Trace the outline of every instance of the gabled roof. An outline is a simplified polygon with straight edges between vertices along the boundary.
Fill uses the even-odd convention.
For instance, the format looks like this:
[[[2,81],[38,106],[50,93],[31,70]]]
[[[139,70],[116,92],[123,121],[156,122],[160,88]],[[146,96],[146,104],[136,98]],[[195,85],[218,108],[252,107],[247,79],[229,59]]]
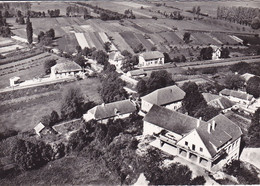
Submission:
[[[206,102],[209,102],[216,99],[221,98],[221,96],[209,93],[202,93],[203,96]]]
[[[104,119],[116,116],[117,115],[119,115],[131,113],[135,111],[136,110],[136,106],[129,100],[121,100],[123,101],[119,101],[106,104],[99,105],[93,108],[88,111],[89,112],[93,114],[96,120]]]
[[[109,53],[109,60],[114,60],[112,61],[119,60],[123,60],[124,58],[123,54],[122,56],[121,53],[113,51],[114,52]]]
[[[256,76],[254,74],[246,73],[240,76],[247,82],[250,78]]]
[[[204,98],[207,103],[207,104],[223,109],[231,108],[234,104],[233,102],[228,99],[224,97],[222,97],[218,95],[207,93],[202,93],[202,94]]]
[[[164,58],[164,57],[163,53],[162,53],[158,51],[151,51],[147,52],[144,52],[139,55],[142,56],[145,60],[156,59],[160,58]]]
[[[151,123],[165,129],[176,133],[183,136],[188,135],[191,131],[196,130],[212,157],[217,153],[219,148],[226,144],[227,142],[235,140],[239,138],[242,134],[241,129],[234,123],[223,115],[221,114],[213,118],[207,122],[201,120],[199,127],[197,125],[198,119],[192,117],[175,111],[170,110],[166,108],[155,105],[153,105],[149,112],[146,115],[143,120],[147,122]],[[215,130],[211,129],[210,134],[208,131],[208,123],[212,124],[214,120],[216,124]]]
[[[252,100],[253,96],[249,94],[245,93],[247,92],[238,91],[227,89],[222,89],[224,90],[220,91],[220,94],[227,96],[231,96],[237,98],[245,100],[250,100],[248,101]]]
[[[140,69],[136,70],[128,71],[128,73],[132,76],[137,76],[146,74],[144,70],[145,69]]]
[[[164,88],[158,89],[145,96],[144,95],[141,99],[147,102],[158,105],[164,105],[178,101],[183,100],[184,96],[185,96],[185,92],[177,86],[175,85],[171,86],[169,86]]]
[[[34,129],[36,133],[40,133],[45,127],[45,125],[40,122],[40,123],[35,126]]]
[[[237,139],[242,135],[242,132],[240,128],[234,123],[222,114],[219,114],[207,122],[207,124],[200,125],[200,127],[196,129],[201,138],[208,150],[212,157],[217,153],[217,150],[213,147],[219,148],[226,144],[227,142],[236,140]],[[215,130],[211,130],[209,134],[208,129],[208,124],[213,122],[214,120],[216,124]]]
[[[164,107],[161,107],[157,105],[153,105],[149,112],[146,114],[143,120],[150,123],[154,124],[170,131],[172,131],[180,135],[183,135],[188,133],[194,129],[197,125],[198,119],[192,117],[175,111],[170,110]],[[205,123],[204,121],[200,121],[201,123]]]
[[[69,72],[76,71],[80,71],[82,70],[81,66],[74,62],[73,62],[69,61],[71,62],[59,63],[50,68],[53,68],[54,71],[58,73]]]

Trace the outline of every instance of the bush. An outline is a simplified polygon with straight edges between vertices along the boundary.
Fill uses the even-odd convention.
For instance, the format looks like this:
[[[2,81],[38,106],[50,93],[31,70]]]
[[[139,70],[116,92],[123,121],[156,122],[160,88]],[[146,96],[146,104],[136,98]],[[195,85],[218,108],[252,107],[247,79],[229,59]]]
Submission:
[[[46,74],[50,74],[51,72],[51,67],[57,64],[56,60],[52,59],[48,60],[46,60],[44,65],[44,69]]]

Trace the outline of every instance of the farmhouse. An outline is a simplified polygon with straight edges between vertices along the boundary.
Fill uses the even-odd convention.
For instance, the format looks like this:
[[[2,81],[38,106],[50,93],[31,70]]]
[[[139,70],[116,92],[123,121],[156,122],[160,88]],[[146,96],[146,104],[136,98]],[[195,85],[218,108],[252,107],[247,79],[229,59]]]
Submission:
[[[81,66],[74,62],[67,62],[63,63],[59,63],[51,67],[51,72],[50,77],[53,78],[59,78],[72,77],[76,75],[83,75],[83,68],[82,70]]]
[[[248,105],[252,104],[255,99],[254,99],[252,95],[245,93],[247,92],[238,91],[227,89],[223,89],[223,90],[219,92],[219,95],[227,98],[232,101],[241,105],[250,106]]]
[[[106,104],[99,105],[91,109],[85,114],[84,113],[83,117],[85,121],[93,120],[91,119],[96,120],[100,123],[106,124],[107,123],[109,119],[114,119],[125,118],[127,117],[136,110],[136,106],[132,101],[128,100],[121,100],[123,101],[119,101]]]
[[[221,96],[208,93],[202,93],[203,96],[208,105],[212,106],[216,108],[218,108],[222,110],[222,112],[227,112],[225,111],[231,110],[232,106],[235,105],[234,102],[230,101],[229,99],[225,97],[221,97]]]
[[[10,86],[14,86],[18,85],[20,81],[20,77],[14,76],[16,77],[12,77],[8,80],[10,80]]]
[[[140,54],[139,57],[139,62],[138,66],[141,67],[145,67],[154,66],[163,65],[164,63],[164,57],[163,53],[162,53],[158,51],[148,51],[150,52],[145,52]]]
[[[167,108],[172,110],[176,110],[181,107],[183,98],[184,98],[185,94],[185,92],[177,86],[175,85],[171,86],[169,86],[164,88],[158,89],[149,94],[145,96],[141,97],[141,110],[145,113],[149,112],[149,111],[154,104],[156,105],[163,106]]]
[[[176,155],[194,163],[207,169],[210,170],[218,165],[222,165],[234,159],[238,159],[239,155],[242,131],[237,125],[221,114],[206,122],[175,111],[170,110],[166,108],[155,105],[153,106],[144,118],[143,135],[154,135],[157,139],[150,144],[173,155]]]
[[[121,55],[121,53],[117,51],[112,51],[114,52],[109,53],[109,60],[108,60],[111,65],[115,65],[117,69],[120,69],[121,68],[123,63],[124,57],[125,56]]]
[[[218,47],[214,45],[209,45],[212,47],[213,51],[212,56],[212,60],[219,60],[221,55],[221,48]]]

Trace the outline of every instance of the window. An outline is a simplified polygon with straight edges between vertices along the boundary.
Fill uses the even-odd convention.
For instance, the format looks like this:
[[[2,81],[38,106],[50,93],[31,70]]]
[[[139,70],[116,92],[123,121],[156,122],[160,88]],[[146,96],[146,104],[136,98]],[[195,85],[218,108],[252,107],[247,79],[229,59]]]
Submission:
[[[203,148],[200,147],[200,152],[203,152]]]
[[[192,150],[196,151],[195,150],[195,146],[196,145],[192,144]]]
[[[185,140],[185,145],[188,146],[188,142],[186,141]]]

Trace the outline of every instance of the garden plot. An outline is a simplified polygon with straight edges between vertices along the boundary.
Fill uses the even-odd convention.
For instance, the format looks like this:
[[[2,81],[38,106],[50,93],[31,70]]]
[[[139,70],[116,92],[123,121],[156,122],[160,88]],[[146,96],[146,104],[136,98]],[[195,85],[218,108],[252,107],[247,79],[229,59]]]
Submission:
[[[17,49],[21,49],[25,47],[20,45],[15,44],[15,45],[8,46],[4,47],[0,47],[0,54],[4,55],[6,53],[13,51]]]
[[[195,39],[196,39],[202,44],[208,45],[209,44],[219,45],[219,43],[217,42],[209,36],[207,34],[196,32],[198,33],[194,33],[190,34],[193,35]]]
[[[184,43],[182,39],[177,36],[174,32],[163,32],[159,34],[168,42],[172,44],[182,44]]]
[[[148,35],[151,39],[157,48],[158,50],[163,51],[167,51],[167,49],[165,47],[166,40],[163,38],[158,34],[148,34]]]
[[[240,42],[238,42],[226,34],[224,33],[211,33],[211,35],[215,37],[224,44],[235,45],[236,45]]]
[[[108,36],[112,37],[112,41],[120,51],[126,50],[130,52],[130,53],[134,53],[133,50],[126,42],[118,32],[107,32]]]
[[[141,45],[141,43],[135,36],[132,32],[123,32],[119,34],[121,34],[121,35],[128,44],[132,49],[136,48],[140,43]]]
[[[76,46],[78,46],[79,45],[75,36],[75,34],[71,33],[72,34],[67,34],[62,37],[58,39],[57,40],[58,48],[63,51],[68,52],[72,52],[72,54],[75,50]]]
[[[215,37],[209,34],[210,33],[205,33],[206,35],[214,40],[219,44],[222,45],[220,44],[224,44],[222,42]]]
[[[111,43],[111,42],[107,36],[104,32],[100,32],[98,33],[100,37],[103,42],[103,43],[110,42],[111,44],[110,50],[114,51],[118,50],[117,49],[113,43]]]
[[[88,35],[89,33],[89,36],[93,42],[95,46],[98,50],[103,50],[103,45],[100,41],[96,36],[95,33],[91,32],[87,32]]]
[[[94,32],[95,31],[91,25],[80,25],[81,28],[86,32]]]
[[[143,35],[141,34],[135,34],[136,38],[137,37],[147,50],[152,50],[150,49],[154,46],[149,40],[145,39]]]
[[[86,40],[88,44],[89,48],[93,48],[93,47],[97,48],[93,41],[92,42],[92,38],[90,37],[89,33],[83,33]],[[82,47],[82,49],[83,49],[83,48]]]
[[[84,49],[85,47],[90,48],[90,46],[87,41],[84,35],[84,33],[75,33],[76,38],[81,48]]]
[[[1,38],[0,36],[0,46],[8,46],[12,44],[13,42],[14,44],[13,40],[5,38]]]

